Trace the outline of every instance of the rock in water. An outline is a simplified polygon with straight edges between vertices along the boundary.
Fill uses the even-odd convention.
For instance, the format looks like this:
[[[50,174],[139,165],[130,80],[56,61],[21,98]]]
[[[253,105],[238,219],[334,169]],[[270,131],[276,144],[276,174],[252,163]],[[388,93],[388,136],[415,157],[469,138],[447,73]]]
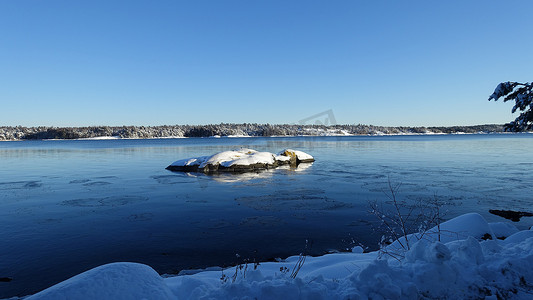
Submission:
[[[251,149],[242,148],[237,150],[221,152],[210,156],[204,156],[179,160],[169,165],[166,169],[173,171],[214,173],[215,172],[246,172],[267,169],[275,168],[282,165],[290,165],[294,167],[301,163],[307,163],[314,162],[314,158],[310,155],[304,152],[290,149],[286,149],[278,153],[277,155],[269,152],[261,152]]]
[[[293,165],[297,165],[300,163],[306,163],[315,162],[314,158],[310,155],[304,152],[290,149],[286,149],[277,154],[279,155],[277,156],[283,156],[290,157],[290,164]]]
[[[521,217],[529,217],[533,216],[533,213],[527,212],[518,211],[506,210],[491,210],[493,209],[489,210],[490,213],[510,220],[514,222],[519,222]]]

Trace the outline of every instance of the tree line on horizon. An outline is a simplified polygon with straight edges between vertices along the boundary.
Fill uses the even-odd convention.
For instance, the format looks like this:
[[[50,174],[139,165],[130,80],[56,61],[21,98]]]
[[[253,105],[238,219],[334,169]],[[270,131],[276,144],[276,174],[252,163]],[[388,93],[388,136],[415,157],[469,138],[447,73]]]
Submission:
[[[442,134],[465,133],[496,133],[504,131],[504,125],[492,124],[487,125],[436,127],[392,127],[357,124],[351,125],[326,125],[260,124],[250,123],[236,124],[222,123],[220,124],[198,125],[173,125],[151,126],[99,126],[77,127],[52,127],[42,126],[36,127],[8,126],[0,127],[0,140],[32,140],[55,139],[73,139],[107,137],[143,139],[150,138],[187,137],[239,136],[297,136],[306,135],[313,136],[336,135],[369,135],[392,134]]]
[[[289,136],[308,135],[312,136],[333,135],[367,135],[390,134],[442,134],[465,133],[494,133],[507,131],[516,132],[533,130],[533,83],[529,82],[524,83],[507,81],[500,83],[489,97],[489,101],[503,98],[503,102],[515,101],[515,105],[512,109],[512,113],[521,112],[515,120],[503,125],[494,124],[467,126],[430,127],[390,127],[358,124],[354,125],[302,125],[282,124],[278,125],[250,123],[236,124],[183,125],[143,126],[100,126],[78,127],[51,127],[41,126],[37,127],[7,126],[0,127],[0,140],[31,140],[54,139],[73,139],[106,137],[133,138],[197,137],[228,136]]]

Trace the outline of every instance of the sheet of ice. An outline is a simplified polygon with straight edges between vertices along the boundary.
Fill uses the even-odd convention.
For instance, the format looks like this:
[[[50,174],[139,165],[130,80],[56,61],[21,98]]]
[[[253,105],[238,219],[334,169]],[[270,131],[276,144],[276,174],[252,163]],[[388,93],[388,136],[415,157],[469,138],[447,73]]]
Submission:
[[[405,252],[405,258],[397,260],[377,252],[363,253],[358,248],[355,252],[330,254],[318,257],[292,256],[282,261],[253,264],[245,264],[223,270],[218,269],[187,275],[180,275],[162,279],[150,267],[137,264],[123,263],[105,265],[83,273],[27,299],[319,299],[530,299],[533,292],[533,231],[527,230],[515,233],[504,240],[485,240],[481,239],[491,228],[479,214],[467,214],[441,224],[441,231],[454,230],[455,234],[445,235],[441,241],[422,239],[413,243],[410,249]],[[304,258],[304,263],[298,267]]]

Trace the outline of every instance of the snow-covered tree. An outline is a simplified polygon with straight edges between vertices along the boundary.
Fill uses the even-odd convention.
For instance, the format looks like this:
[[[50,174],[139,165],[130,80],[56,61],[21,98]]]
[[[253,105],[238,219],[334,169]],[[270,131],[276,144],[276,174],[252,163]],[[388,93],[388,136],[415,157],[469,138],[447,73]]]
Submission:
[[[506,131],[511,131],[515,132],[527,130],[531,130],[533,127],[533,83],[503,82],[496,87],[496,88],[493,94],[489,97],[489,101],[492,100],[496,101],[502,97],[504,102],[511,100],[515,100],[515,105],[512,110],[514,114],[518,109],[522,113],[513,121],[505,125]]]

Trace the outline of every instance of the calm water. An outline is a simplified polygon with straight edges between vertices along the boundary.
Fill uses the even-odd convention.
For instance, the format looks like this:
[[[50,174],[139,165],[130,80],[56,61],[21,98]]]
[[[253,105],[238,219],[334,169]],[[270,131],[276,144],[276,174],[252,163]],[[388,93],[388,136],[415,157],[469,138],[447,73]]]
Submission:
[[[309,239],[312,254],[345,249],[358,242],[375,250],[380,235],[373,232],[374,218],[368,214],[368,201],[383,200],[388,181],[402,184],[398,197],[409,200],[438,198],[450,203],[447,219],[470,210],[479,212],[490,221],[505,220],[487,213],[489,209],[531,210],[531,196],[533,135],[462,135],[440,136],[246,138],[133,140],[0,142],[0,277],[12,277],[12,282],[0,282],[0,297],[30,294],[95,266],[116,261],[131,261],[149,264],[160,273],[175,273],[183,269],[224,266],[242,262],[244,258],[263,260],[299,254]],[[177,159],[210,154],[242,146],[273,153],[289,147],[307,152],[316,158],[316,163],[293,169],[278,169],[257,174],[214,176],[168,172],[164,168]],[[516,224],[520,229],[533,225],[533,218],[524,218]]]

